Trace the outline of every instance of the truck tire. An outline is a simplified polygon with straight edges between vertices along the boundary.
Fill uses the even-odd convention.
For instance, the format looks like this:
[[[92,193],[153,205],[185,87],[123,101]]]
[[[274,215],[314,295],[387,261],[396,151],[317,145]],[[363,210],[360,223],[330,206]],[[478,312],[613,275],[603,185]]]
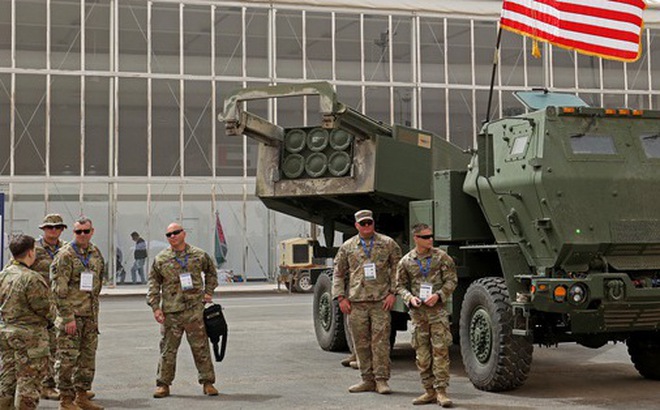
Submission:
[[[317,341],[322,349],[328,351],[347,351],[347,346],[343,315],[340,310],[337,301],[332,299],[332,280],[328,275],[322,274],[319,277],[314,287],[313,312],[314,325]]]
[[[512,311],[504,278],[486,277],[477,280],[471,284],[466,293],[462,304],[460,318],[460,347],[466,373],[475,387],[481,390],[495,392],[515,389],[524,383],[531,367],[533,348],[532,341],[528,338],[512,335]]]
[[[660,380],[660,336],[657,332],[650,334],[633,335],[627,340],[628,352],[636,370],[645,378],[655,380]]]
[[[309,271],[301,271],[298,276],[295,282],[294,288],[296,292],[303,293],[311,293],[314,288],[311,281],[311,276]]]

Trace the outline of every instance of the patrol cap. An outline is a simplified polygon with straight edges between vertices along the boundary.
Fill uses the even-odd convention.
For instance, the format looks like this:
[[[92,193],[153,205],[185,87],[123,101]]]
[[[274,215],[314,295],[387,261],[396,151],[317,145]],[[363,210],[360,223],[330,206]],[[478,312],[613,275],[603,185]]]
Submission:
[[[49,226],[61,226],[65,228],[67,228],[67,226],[64,222],[62,218],[59,214],[49,214],[45,216],[41,225],[39,225],[39,228],[42,229]]]
[[[358,223],[364,220],[372,220],[373,222],[373,214],[371,210],[361,210],[357,212],[354,214],[356,223]]]

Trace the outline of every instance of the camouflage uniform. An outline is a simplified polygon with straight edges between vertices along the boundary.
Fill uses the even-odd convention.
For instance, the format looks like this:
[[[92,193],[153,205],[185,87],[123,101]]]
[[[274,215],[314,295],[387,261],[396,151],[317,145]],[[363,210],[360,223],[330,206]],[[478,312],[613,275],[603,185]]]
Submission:
[[[449,382],[449,360],[448,349],[452,342],[452,338],[449,326],[449,316],[445,306],[457,285],[457,276],[454,261],[443,251],[433,247],[429,254],[420,256],[415,249],[406,254],[401,260],[397,268],[397,291],[408,305],[413,296],[419,297],[422,282],[432,283],[432,292],[437,293],[440,298],[434,306],[430,307],[423,304],[417,308],[411,307],[410,311],[413,327],[412,344],[416,351],[416,364],[420,372],[423,387],[427,390],[435,390],[446,388]],[[429,273],[424,277],[421,266],[426,270],[429,266]],[[427,265],[429,257],[431,266]]]
[[[66,242],[59,240],[55,246],[50,245],[42,238],[37,240],[35,245],[36,257],[35,261],[30,268],[35,271],[41,273],[49,287],[51,283],[50,278],[50,266],[55,256],[66,243]],[[56,328],[52,327],[48,330],[49,338],[50,355],[48,362],[47,374],[42,383],[43,387],[51,388],[55,388],[56,384],[54,378],[54,366],[57,349],[56,338]]]
[[[57,329],[57,354],[55,368],[57,386],[63,396],[73,396],[74,392],[89,391],[95,374],[95,363],[98,340],[98,327],[99,295],[102,285],[102,276],[105,269],[105,262],[99,249],[90,242],[85,252],[73,242],[60,249],[51,266],[52,287],[57,311],[56,325]],[[81,290],[81,274],[88,269],[93,275],[92,291]],[[77,328],[75,335],[68,335],[64,329],[64,325],[75,320]]]
[[[41,276],[20,262],[12,261],[11,265],[0,273],[0,397],[4,406],[12,402],[16,391],[16,409],[34,409],[38,406],[41,390],[41,383],[45,375],[49,353],[47,327],[51,325],[54,319],[52,307],[53,301],[47,285]]]
[[[176,252],[170,247],[160,252],[156,257],[149,272],[147,302],[153,310],[162,309],[165,317],[160,344],[160,357],[157,374],[157,385],[169,387],[174,379],[177,353],[184,331],[191,349],[198,374],[199,384],[215,383],[215,374],[210,354],[210,347],[204,325],[203,316],[204,306],[203,295],[212,295],[218,284],[215,266],[210,256],[199,248],[187,244],[184,251]],[[189,290],[182,290],[180,275],[187,272],[191,274],[193,287]]]
[[[346,297],[351,303],[351,312],[349,316],[349,324],[354,341],[354,346],[358,361],[363,381],[390,380],[390,350],[389,339],[391,327],[391,316],[389,311],[383,310],[382,305],[384,299],[390,294],[395,294],[395,268],[401,257],[401,250],[394,240],[385,235],[374,233],[372,248],[370,239],[363,242],[358,234],[342,244],[334,260],[333,298]],[[372,262],[376,265],[376,280],[366,280],[364,272],[364,264]]]

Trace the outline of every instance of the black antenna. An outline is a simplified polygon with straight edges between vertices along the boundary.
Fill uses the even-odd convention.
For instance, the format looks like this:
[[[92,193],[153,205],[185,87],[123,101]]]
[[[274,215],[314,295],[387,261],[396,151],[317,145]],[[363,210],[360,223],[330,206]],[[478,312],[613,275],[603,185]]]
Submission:
[[[484,122],[485,123],[489,122],[490,118],[491,107],[492,99],[494,88],[494,84],[497,66],[498,64],[498,53],[501,41],[502,28],[499,25],[496,46],[494,53],[493,63],[489,93],[488,104],[487,109],[486,118]]]

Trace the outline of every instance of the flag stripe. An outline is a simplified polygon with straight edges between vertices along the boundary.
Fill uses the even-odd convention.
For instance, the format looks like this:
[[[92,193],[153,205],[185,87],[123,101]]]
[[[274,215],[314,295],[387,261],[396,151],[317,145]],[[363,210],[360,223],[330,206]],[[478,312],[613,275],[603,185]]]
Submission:
[[[641,53],[642,13],[646,6],[644,2],[637,0],[504,0],[501,18],[501,27],[541,40],[589,54],[626,61],[635,61]]]
[[[573,32],[590,34],[600,31],[600,36],[631,42],[637,46],[639,39],[639,27],[631,24],[624,24],[617,22],[613,23],[606,31],[602,29],[603,25],[611,22],[605,19],[585,16],[578,22],[578,19],[565,20],[561,20],[559,16],[538,12],[532,17],[527,14],[527,9],[517,4],[512,4],[501,14],[506,18],[513,20],[525,18],[536,19],[555,27]],[[520,15],[519,17],[510,15],[512,13]]]
[[[594,24],[600,30],[605,30],[616,29],[637,34],[642,21],[641,17],[629,18],[620,18],[626,14],[613,12],[609,10],[597,9],[582,13],[578,10],[562,10],[552,6],[551,4],[539,4],[529,8],[529,0],[507,0],[503,6],[503,10],[512,10],[543,21],[550,21],[554,19],[559,22],[569,21],[577,23]],[[535,0],[539,3],[548,3],[554,0]]]
[[[537,39],[549,41],[547,37],[553,37],[552,43],[558,46],[573,50],[574,49],[589,55],[595,55],[607,58],[613,58],[617,60],[628,61],[635,61],[639,56],[639,50],[628,51],[617,48],[602,46],[582,41],[571,40],[564,38],[558,38],[538,30],[533,30],[536,34],[532,36]],[[517,33],[526,35],[532,31],[532,27],[515,22],[510,22],[508,25],[503,22],[502,28],[509,29]]]
[[[540,37],[549,41],[555,41],[563,38],[568,39],[577,39],[586,43],[593,43],[597,45],[605,46],[615,48],[620,48],[626,51],[636,51],[639,47],[638,42],[618,40],[618,39],[600,36],[596,34],[591,34],[563,29],[546,23],[540,22],[526,16],[516,15],[511,14],[511,18],[507,13],[501,21],[505,26],[507,21],[517,22],[530,30],[526,32],[534,36]]]

